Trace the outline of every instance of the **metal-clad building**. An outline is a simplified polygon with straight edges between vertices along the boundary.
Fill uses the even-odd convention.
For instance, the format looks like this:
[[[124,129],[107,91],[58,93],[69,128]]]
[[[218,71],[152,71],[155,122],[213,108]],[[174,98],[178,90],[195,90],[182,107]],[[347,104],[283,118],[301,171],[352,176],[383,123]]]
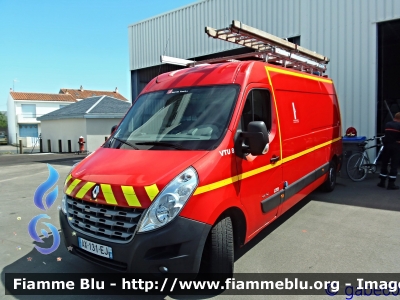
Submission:
[[[160,54],[188,59],[199,59],[219,52],[236,53],[237,45],[209,38],[204,32],[204,27],[222,28],[228,26],[234,19],[280,37],[287,38],[307,48],[330,58],[327,74],[334,80],[340,102],[344,129],[350,126],[356,127],[359,135],[372,136],[383,132],[382,124],[390,118],[387,106],[394,112],[400,111],[400,1],[396,0],[204,0],[129,26],[130,63],[131,77],[132,99],[135,99],[145,84],[158,74]],[[176,66],[162,65],[161,72],[175,70]]]

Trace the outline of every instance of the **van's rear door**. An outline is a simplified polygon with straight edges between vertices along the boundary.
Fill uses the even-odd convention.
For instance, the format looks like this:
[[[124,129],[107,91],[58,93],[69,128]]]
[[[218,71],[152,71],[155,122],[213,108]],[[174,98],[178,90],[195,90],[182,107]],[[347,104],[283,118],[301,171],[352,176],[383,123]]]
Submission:
[[[276,217],[280,200],[280,192],[282,189],[282,169],[280,163],[281,148],[280,141],[280,132],[277,120],[276,111],[271,90],[268,86],[263,86],[251,84],[247,87],[242,104],[240,119],[236,130],[247,131],[247,124],[252,121],[264,121],[269,131],[269,150],[266,154],[258,156],[247,155],[246,158],[236,157],[239,179],[241,201],[246,210],[249,217],[247,224],[248,229],[247,234],[250,237],[255,234],[268,223]]]

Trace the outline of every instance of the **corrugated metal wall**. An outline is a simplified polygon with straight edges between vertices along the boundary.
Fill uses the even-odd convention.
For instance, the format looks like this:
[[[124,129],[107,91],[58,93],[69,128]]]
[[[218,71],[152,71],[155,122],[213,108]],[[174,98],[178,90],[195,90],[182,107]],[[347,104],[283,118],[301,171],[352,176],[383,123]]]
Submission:
[[[216,28],[226,27],[234,19],[267,31],[278,36],[285,37],[300,35],[300,0],[276,0],[272,1],[264,0],[208,0],[195,3],[190,6],[155,17],[133,25],[129,27],[129,38],[131,47],[130,56],[131,70],[143,68],[159,64],[159,58],[168,42],[165,54],[171,56],[186,58],[205,55],[237,48],[234,44],[218,41],[208,38],[204,31],[205,26],[210,26]]]
[[[236,48],[233,44],[208,38],[204,31],[205,25],[217,28],[226,27],[234,19],[281,37],[301,36],[301,45],[329,57],[331,61],[328,66],[328,74],[335,82],[340,102],[344,127],[353,126],[357,128],[360,135],[373,136],[376,132],[377,57],[377,23],[400,18],[400,0],[208,0],[197,2],[189,6],[129,26],[130,58],[130,69],[135,70],[159,64],[159,57],[163,52],[168,40],[168,44],[165,55],[186,58],[201,56]]]

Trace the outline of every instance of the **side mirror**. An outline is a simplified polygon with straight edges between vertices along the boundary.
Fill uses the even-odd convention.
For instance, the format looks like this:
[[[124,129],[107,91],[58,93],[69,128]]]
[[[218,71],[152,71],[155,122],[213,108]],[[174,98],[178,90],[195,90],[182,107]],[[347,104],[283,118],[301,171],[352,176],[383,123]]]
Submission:
[[[113,133],[118,127],[118,125],[113,125],[115,126],[112,126],[111,130],[111,134],[113,134]]]
[[[248,124],[248,132],[241,132],[241,136],[248,139],[249,145],[248,149],[245,149],[253,155],[261,155],[266,153],[268,149],[269,139],[268,131],[264,122],[262,121],[253,121]]]

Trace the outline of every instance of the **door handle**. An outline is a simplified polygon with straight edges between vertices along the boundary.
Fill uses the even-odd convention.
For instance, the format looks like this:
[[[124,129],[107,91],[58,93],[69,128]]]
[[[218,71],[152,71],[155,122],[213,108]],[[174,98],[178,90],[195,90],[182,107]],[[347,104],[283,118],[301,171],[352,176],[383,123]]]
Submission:
[[[270,160],[270,163],[274,164],[275,163],[280,159],[280,156],[273,155]]]

